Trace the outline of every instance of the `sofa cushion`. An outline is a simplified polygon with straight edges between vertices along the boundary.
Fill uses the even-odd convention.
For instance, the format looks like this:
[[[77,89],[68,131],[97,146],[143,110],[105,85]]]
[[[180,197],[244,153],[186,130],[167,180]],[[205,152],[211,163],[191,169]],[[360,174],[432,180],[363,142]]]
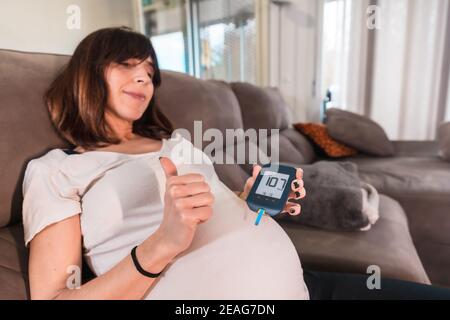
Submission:
[[[418,157],[424,157],[437,156],[439,151],[439,147],[437,141],[431,140],[411,140],[407,141],[403,140],[394,140],[390,142],[394,145],[395,156]]]
[[[266,139],[259,139],[258,144],[259,148],[269,156],[272,162],[282,162],[298,164],[302,164],[307,163],[307,159],[304,156],[286,136],[280,134],[276,134],[271,136]],[[278,156],[275,155],[277,149],[276,147],[278,143]],[[272,156],[272,148],[275,153]],[[276,144],[273,146],[272,140]]]
[[[208,129],[212,129],[220,131],[225,138],[225,129],[239,129],[243,130],[243,124],[239,104],[232,90],[226,82],[211,80],[200,80],[188,75],[171,71],[162,71],[162,86],[156,90],[156,98],[162,112],[172,123],[175,129],[181,128],[187,129],[190,133],[193,140],[194,134],[194,121],[201,121],[201,135]],[[203,147],[210,143],[207,141],[203,141]]]
[[[270,87],[262,88],[248,83],[236,82],[230,84],[239,102],[241,109],[244,127],[246,129],[252,128],[257,130],[262,129],[278,129],[282,130],[288,127],[291,122],[290,117],[289,108],[282,97],[278,89]]]
[[[331,108],[326,111],[326,122],[329,135],[333,138],[347,145],[365,153],[377,156],[390,156],[394,155],[394,148],[382,127],[378,124],[369,118],[358,114],[334,108]]]
[[[293,242],[299,254],[304,268],[321,271],[340,272],[349,272],[365,274],[369,265],[376,265],[380,267],[382,277],[412,281],[429,284],[430,282],[417,253],[408,229],[408,223],[404,212],[399,204],[394,200],[384,195],[380,195],[380,220],[367,232],[361,232],[329,231],[286,222],[279,222]]]
[[[292,128],[288,128],[281,131],[279,135],[286,137],[291,143],[302,155],[304,159],[304,164],[308,164],[312,163],[317,160],[317,156],[314,150],[314,147],[308,139],[304,135],[300,133],[296,130]]]
[[[0,282],[1,286],[0,295],[0,300],[9,299],[26,299],[29,297],[28,286],[28,252],[24,245],[24,240],[23,229],[21,225],[17,224],[15,226],[0,228]]]
[[[438,156],[434,157],[394,157],[382,158],[360,157],[352,158],[347,160],[357,164],[360,176],[365,181],[373,185],[379,191],[386,194],[398,194],[400,193],[414,195],[420,197],[427,194],[445,194],[450,196],[450,163],[441,160]]]
[[[67,143],[55,133],[49,117],[48,110],[43,101],[43,94],[58,72],[68,60],[68,56],[45,54],[24,53],[15,51],[0,50],[0,120],[0,129],[1,133],[0,146],[0,173],[2,180],[0,187],[0,227],[20,221],[22,197],[21,189],[23,174],[27,160],[41,155],[50,149],[56,147],[67,147]]]

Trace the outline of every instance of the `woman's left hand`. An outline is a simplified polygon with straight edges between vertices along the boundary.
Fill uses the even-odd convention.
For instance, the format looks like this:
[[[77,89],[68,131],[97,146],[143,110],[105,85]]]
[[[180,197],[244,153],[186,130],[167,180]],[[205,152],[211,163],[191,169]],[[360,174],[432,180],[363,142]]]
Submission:
[[[306,195],[306,191],[304,187],[303,176],[303,170],[300,168],[296,168],[296,179],[293,180],[291,186],[291,190],[284,208],[283,207],[282,213],[286,212],[292,215],[296,215],[300,214],[301,210],[301,206],[297,203],[291,202],[288,200],[295,199],[303,199]],[[239,196],[241,199],[246,200],[251,189],[258,175],[261,170],[261,166],[255,165],[253,168],[252,176],[248,178],[245,184],[243,192]]]

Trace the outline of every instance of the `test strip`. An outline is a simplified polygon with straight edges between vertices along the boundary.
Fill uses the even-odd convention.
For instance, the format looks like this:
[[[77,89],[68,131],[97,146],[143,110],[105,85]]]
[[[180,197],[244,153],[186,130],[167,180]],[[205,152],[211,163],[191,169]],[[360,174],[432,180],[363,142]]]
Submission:
[[[262,217],[265,212],[265,210],[261,208],[258,211],[258,215],[255,222],[255,225],[259,225],[259,223]]]

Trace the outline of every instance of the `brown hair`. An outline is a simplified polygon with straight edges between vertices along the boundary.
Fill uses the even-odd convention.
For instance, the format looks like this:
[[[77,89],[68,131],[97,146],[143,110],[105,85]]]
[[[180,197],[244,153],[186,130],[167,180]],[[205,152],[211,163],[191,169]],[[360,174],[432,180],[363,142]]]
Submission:
[[[105,69],[112,63],[122,63],[128,59],[134,58],[143,61],[149,57],[153,60],[154,68],[154,75],[152,79],[155,92],[147,108],[140,119],[136,120],[133,124],[133,133],[143,136],[160,140],[169,137],[173,130],[171,123],[161,112],[156,104],[156,88],[161,85],[161,77],[156,55],[150,40],[145,36],[126,27],[100,29],[90,34],[80,42],[70,60],[63,70],[55,79],[45,94],[44,98],[49,110],[52,121],[58,132],[73,145],[82,147],[87,150],[121,142],[108,127],[105,117],[105,109],[107,104],[108,90],[105,78]]]

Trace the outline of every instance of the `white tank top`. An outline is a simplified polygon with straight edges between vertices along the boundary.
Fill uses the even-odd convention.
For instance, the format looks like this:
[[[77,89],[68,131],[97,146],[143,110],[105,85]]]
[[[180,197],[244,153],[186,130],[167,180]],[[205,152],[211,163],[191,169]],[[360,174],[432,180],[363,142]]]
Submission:
[[[159,161],[159,156],[167,156],[174,162],[180,175],[195,172],[204,175],[215,197],[212,218],[199,226],[190,248],[176,257],[146,294],[146,299],[309,299],[308,291],[303,279],[302,267],[294,245],[281,227],[269,216],[264,216],[258,226],[254,225],[256,214],[248,209],[247,205],[220,181],[209,158],[179,134],[170,139],[164,139],[160,151],[134,155],[105,151],[96,151],[69,155],[60,149],[53,149],[43,156],[30,162],[26,170],[23,187],[23,218],[26,244],[46,226],[80,213],[81,229],[83,238],[84,256],[92,271],[97,275],[105,273],[127,256],[133,247],[141,243],[155,231],[162,222],[165,176]],[[203,160],[203,164],[193,164],[189,153]]]

